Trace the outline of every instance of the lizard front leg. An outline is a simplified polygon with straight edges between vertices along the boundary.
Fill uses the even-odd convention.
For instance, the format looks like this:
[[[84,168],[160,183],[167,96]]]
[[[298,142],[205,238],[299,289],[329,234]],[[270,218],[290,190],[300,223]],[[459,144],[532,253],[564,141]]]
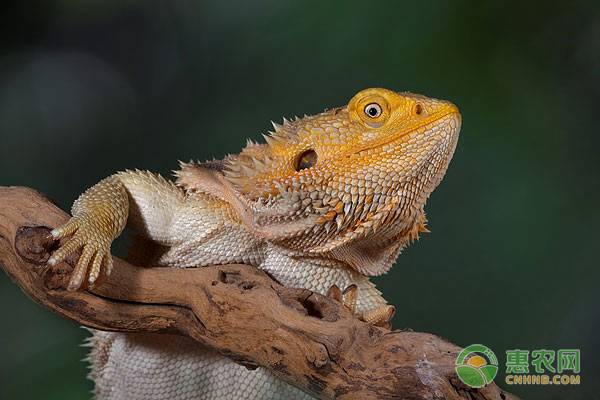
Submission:
[[[114,239],[122,232],[128,220],[135,229],[157,242],[168,244],[171,238],[169,227],[177,206],[185,201],[185,196],[182,190],[160,176],[143,171],[124,171],[106,178],[83,193],[74,203],[72,209],[72,218],[65,224],[51,231],[52,237],[56,239],[69,238],[49,259],[48,264],[55,265],[76,251],[83,249],[68,285],[68,290],[78,290],[86,279],[89,285],[93,285],[99,277],[102,267],[106,275],[110,274],[112,267],[112,259],[110,253],[110,247]]]

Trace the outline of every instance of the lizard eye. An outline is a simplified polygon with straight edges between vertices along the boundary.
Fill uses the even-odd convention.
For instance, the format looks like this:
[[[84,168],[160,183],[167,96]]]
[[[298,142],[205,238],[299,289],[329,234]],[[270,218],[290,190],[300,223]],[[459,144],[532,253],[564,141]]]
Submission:
[[[365,114],[371,118],[375,118],[379,117],[382,113],[382,109],[380,105],[376,103],[371,103],[366,106],[364,110]]]
[[[316,163],[318,158],[316,152],[313,150],[307,150],[300,154],[297,160],[295,168],[297,172],[298,171],[309,168],[313,167]]]

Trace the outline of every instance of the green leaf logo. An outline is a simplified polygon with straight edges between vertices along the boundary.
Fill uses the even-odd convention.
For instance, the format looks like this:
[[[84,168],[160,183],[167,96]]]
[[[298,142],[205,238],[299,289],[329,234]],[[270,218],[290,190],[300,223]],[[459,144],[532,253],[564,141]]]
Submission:
[[[458,376],[462,382],[471,387],[476,388],[480,388],[492,382],[498,371],[498,360],[492,350],[485,346],[480,344],[473,344],[462,350],[455,362],[455,369]]]

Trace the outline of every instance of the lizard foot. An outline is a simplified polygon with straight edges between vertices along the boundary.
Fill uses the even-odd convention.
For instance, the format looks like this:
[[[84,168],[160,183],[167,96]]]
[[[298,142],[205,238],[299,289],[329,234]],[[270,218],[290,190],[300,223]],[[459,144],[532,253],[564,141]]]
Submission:
[[[395,307],[391,305],[387,305],[375,308],[362,312],[357,312],[358,287],[354,284],[350,285],[342,291],[337,285],[332,285],[328,291],[327,296],[335,300],[340,302],[354,314],[358,316],[363,321],[375,326],[378,326],[386,328],[391,328],[391,321],[395,313]]]
[[[55,240],[71,237],[48,259],[48,264],[52,266],[57,264],[78,250],[83,249],[68,284],[67,289],[71,291],[77,290],[82,287],[87,276],[87,284],[93,286],[99,276],[103,265],[105,275],[108,276],[112,269],[112,258],[110,254],[110,247],[112,240],[105,227],[89,218],[82,216],[73,217],[65,224],[52,230],[50,234]]]
[[[338,286],[334,284],[330,288],[327,293],[327,296],[339,302],[340,302],[354,314],[356,314],[356,309],[358,289],[355,284],[350,285],[342,291]]]

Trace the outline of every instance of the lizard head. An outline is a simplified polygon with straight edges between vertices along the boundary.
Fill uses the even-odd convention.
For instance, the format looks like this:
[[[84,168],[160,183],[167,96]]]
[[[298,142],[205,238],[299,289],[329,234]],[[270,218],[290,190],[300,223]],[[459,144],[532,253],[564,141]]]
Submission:
[[[265,144],[250,142],[240,154],[226,158],[222,173],[238,204],[237,209],[252,230],[275,243],[304,255],[325,255],[345,262],[364,274],[380,274],[387,271],[402,248],[425,229],[424,205],[428,197],[442,179],[456,146],[461,120],[457,107],[449,102],[410,93],[398,93],[378,87],[358,92],[346,106],[327,110],[323,113],[274,124],[274,130],[265,136]]]

